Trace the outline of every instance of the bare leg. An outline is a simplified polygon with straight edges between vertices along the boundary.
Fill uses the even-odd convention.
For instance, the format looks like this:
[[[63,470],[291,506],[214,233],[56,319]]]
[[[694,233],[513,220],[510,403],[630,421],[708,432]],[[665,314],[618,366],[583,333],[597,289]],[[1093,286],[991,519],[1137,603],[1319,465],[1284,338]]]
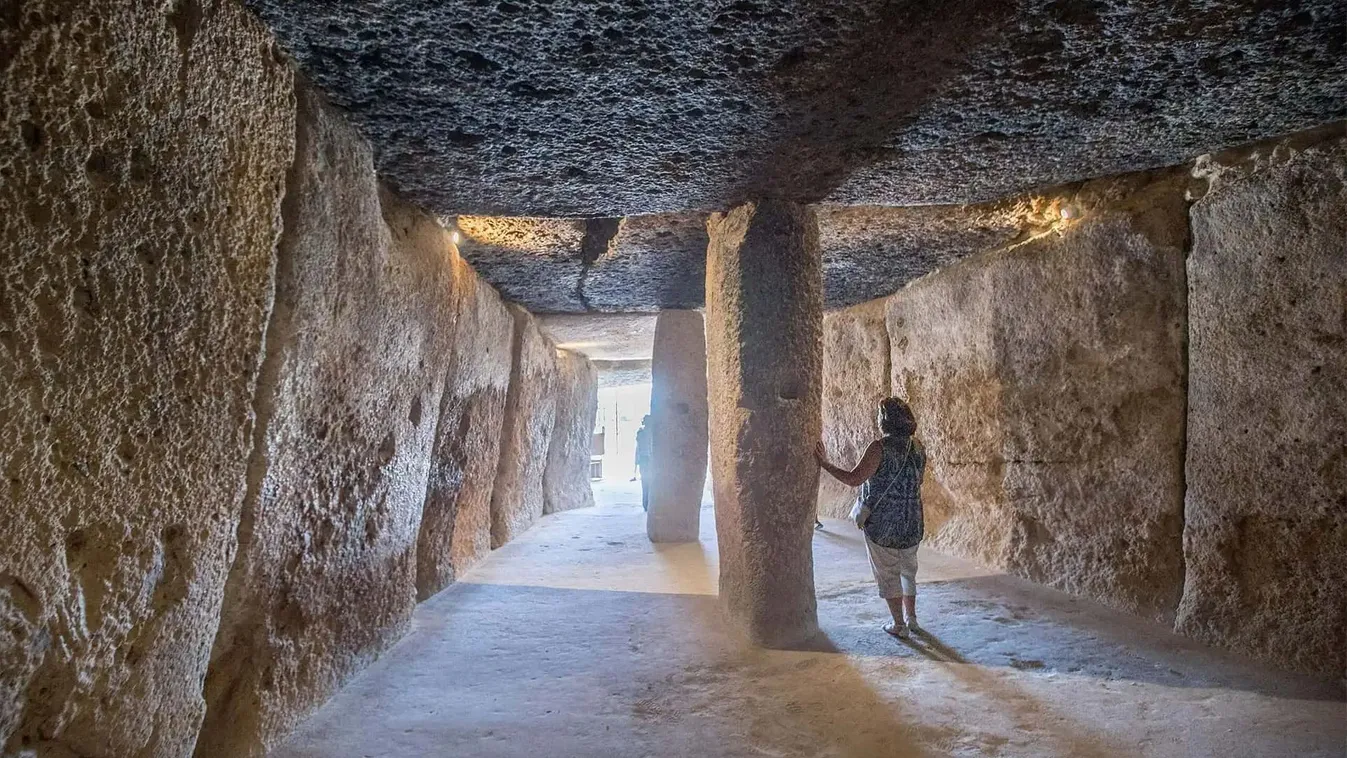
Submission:
[[[908,626],[903,622],[903,605],[901,599],[897,598],[885,598],[887,604],[893,619],[892,623],[884,625],[883,630],[889,634],[906,640],[909,636]]]
[[[908,625],[915,628],[917,626],[916,603],[916,595],[904,595],[901,599],[901,603],[906,615]],[[897,609],[893,608],[892,601],[890,601],[891,609],[894,613],[895,619],[899,618],[898,617]]]

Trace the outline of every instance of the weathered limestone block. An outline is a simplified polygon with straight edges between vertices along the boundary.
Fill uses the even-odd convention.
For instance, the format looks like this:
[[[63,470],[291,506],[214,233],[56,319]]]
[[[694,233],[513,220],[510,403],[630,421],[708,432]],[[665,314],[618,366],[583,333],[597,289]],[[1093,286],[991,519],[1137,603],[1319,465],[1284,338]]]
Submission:
[[[195,753],[202,758],[260,756],[296,723],[404,632],[415,604],[415,552],[434,432],[453,335],[454,302],[451,248],[436,221],[378,190],[369,146],[307,87],[297,89],[296,157],[289,176],[278,255],[276,294],[257,394],[258,432],[250,466],[237,557],[228,581],[221,624],[205,685],[208,710]]]
[[[499,548],[530,527],[545,510],[542,482],[547,460],[547,452],[555,422],[557,374],[555,345],[541,331],[537,322],[526,310],[515,305],[508,305],[514,321],[511,375],[505,408],[498,468],[491,503],[491,548]]]
[[[879,402],[890,395],[890,348],[885,321],[886,299],[877,299],[825,315],[823,325],[823,378],[822,401],[823,439],[831,460],[851,468],[858,462],[871,442],[879,438],[877,419]],[[831,476],[823,475],[818,482],[818,514],[825,517],[844,518],[848,516],[857,495],[857,489],[841,483]]]
[[[292,73],[274,57],[267,31],[231,3],[190,16],[150,3],[78,3],[35,0],[0,11],[0,469],[0,751],[12,755],[167,758],[189,755],[205,709],[201,691],[235,536],[251,439],[251,406],[271,290],[278,207],[293,146]]]
[[[593,446],[593,435],[598,403],[598,372],[584,355],[568,350],[556,350],[557,376],[555,423],[547,452],[547,460],[543,478],[544,514],[592,506],[595,502],[589,473]]]
[[[650,499],[647,520],[647,535],[652,542],[695,542],[699,539],[701,509],[708,459],[708,404],[706,347],[704,322],[701,312],[670,310],[660,313],[657,320],[652,365],[651,413],[652,418]]]
[[[483,277],[495,285],[504,297],[533,309],[552,312],[576,312],[586,310],[583,300],[579,295],[584,274],[583,249],[587,225],[584,219],[459,216],[454,221],[461,234],[459,249],[462,254]]]
[[[1339,139],[1301,152],[1280,147],[1273,155],[1232,164],[1206,166],[1215,175],[1208,193],[1191,208],[1194,242],[1189,262],[1190,342],[1186,517],[1184,535],[1187,579],[1176,625],[1179,632],[1302,670],[1342,676],[1347,657],[1347,140]]]
[[[480,278],[468,263],[460,258],[456,260],[456,333],[445,386],[417,548],[417,598],[424,600],[450,584],[490,550],[491,517],[490,502],[498,465],[503,416],[511,369],[511,349],[514,321],[497,292]]]
[[[764,201],[709,218],[706,330],[710,400],[710,434],[720,562],[720,599],[732,619],[758,644],[786,647],[808,638],[818,631],[811,545],[819,470],[812,451],[821,434],[822,280],[817,227],[811,209],[785,202]]]
[[[912,403],[928,454],[927,531],[933,546],[1160,621],[1171,622],[1184,579],[1180,543],[1183,488],[1185,286],[1183,264],[1186,224],[1182,185],[1170,179],[1093,206],[1089,189],[1072,204],[1081,218],[1048,235],[1004,251],[977,256],[910,285],[889,299],[888,318],[894,391]]]
[[[652,362],[649,358],[641,360],[620,360],[616,361],[592,360],[599,374],[599,388],[632,386],[652,383]]]

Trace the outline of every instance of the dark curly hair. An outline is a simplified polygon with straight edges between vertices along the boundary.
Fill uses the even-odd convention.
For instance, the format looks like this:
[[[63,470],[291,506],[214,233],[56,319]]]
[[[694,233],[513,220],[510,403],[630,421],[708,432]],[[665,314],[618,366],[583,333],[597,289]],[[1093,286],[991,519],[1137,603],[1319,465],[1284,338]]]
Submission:
[[[890,397],[882,400],[879,407],[880,413],[880,429],[885,436],[911,436],[916,430],[916,424],[914,415],[909,405],[901,399],[896,397]]]

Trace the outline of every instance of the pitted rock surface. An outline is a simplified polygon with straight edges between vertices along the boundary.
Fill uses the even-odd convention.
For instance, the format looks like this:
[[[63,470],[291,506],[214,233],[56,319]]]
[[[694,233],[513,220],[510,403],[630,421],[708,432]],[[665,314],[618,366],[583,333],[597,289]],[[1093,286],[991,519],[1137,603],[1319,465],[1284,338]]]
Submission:
[[[1168,175],[1129,194],[1126,181],[1111,182],[1076,199],[1083,216],[1011,249],[973,257],[909,286],[886,300],[892,392],[910,401],[927,454],[928,480],[922,488],[929,545],[1165,623],[1171,622],[1184,581],[1182,553],[1185,293],[1184,252],[1187,236],[1184,176]]]
[[[608,252],[596,260],[587,272],[580,289],[587,309],[601,311],[664,310],[696,309],[704,303],[705,263],[707,243],[705,214],[660,214],[623,218]]]
[[[405,632],[415,606],[416,548],[435,432],[454,335],[454,273],[443,228],[431,217],[379,188],[368,144],[307,86],[297,87],[296,152],[282,208],[283,231],[277,249],[276,293],[257,390],[258,430],[251,460],[236,559],[229,575],[205,689],[207,712],[194,754],[200,758],[264,756],[286,732]]]
[[[503,417],[497,477],[493,487],[491,506],[491,548],[499,548],[529,528],[544,512],[545,502],[543,480],[556,417],[558,370],[555,344],[542,332],[536,319],[524,309],[516,305],[509,305],[508,309],[514,321],[512,348],[512,365]]]
[[[635,5],[606,2],[372,0],[354,5],[314,0],[249,0],[312,78],[346,109],[377,146],[380,174],[417,202],[439,214],[580,217],[723,209],[759,195],[854,204],[902,205],[983,201],[1045,185],[1178,163],[1214,148],[1265,138],[1347,117],[1347,7],[1337,0],[1272,3],[1231,0],[1179,4],[1126,0],[921,0],[912,3],[830,0],[663,0]]]
[[[592,360],[617,361],[649,360],[652,356],[658,314],[632,313],[614,314],[560,314],[543,316],[539,320],[544,331],[556,342],[558,347],[582,353]]]
[[[503,297],[538,313],[559,312],[581,312],[588,309],[580,295],[581,274],[585,267],[582,252],[587,224],[582,220],[502,217],[460,216],[454,221],[459,235],[458,249],[480,275],[498,289]]]
[[[460,217],[461,249],[474,266],[507,297],[538,313],[630,312],[697,309],[705,303],[706,217],[701,214],[662,214],[624,217],[596,260],[585,262],[593,225],[585,220],[499,217]],[[975,205],[904,208],[816,205],[823,264],[826,308],[841,308],[889,295],[911,281],[972,254],[996,248],[1043,229],[1059,218],[1060,196],[1070,193],[1069,186],[1005,201]]]
[[[886,299],[879,299],[825,314],[822,339],[823,359],[822,393],[823,442],[831,461],[850,470],[859,463],[870,443],[880,437],[877,422],[879,402],[890,395],[890,347],[886,324]],[[859,489],[851,487],[824,473],[819,476],[818,514],[823,517],[848,518]]]
[[[821,394],[823,297],[817,227],[812,209],[780,200],[740,206],[727,214],[714,214],[709,221],[708,304],[705,316],[710,452],[719,556],[719,597],[730,618],[752,641],[768,646],[794,646],[817,632],[817,604],[814,589],[812,542],[819,470],[811,449],[822,434]]]
[[[238,525],[254,415],[252,402],[272,289],[278,208],[294,147],[293,74],[278,60],[266,30],[242,9],[224,3],[196,16],[152,3],[81,3],[35,0],[0,9],[0,468],[5,474],[0,497],[0,755],[182,757],[190,754],[205,709],[202,688]]]
[[[450,584],[490,551],[491,497],[497,470],[505,404],[512,364],[513,318],[496,291],[480,279],[463,258],[455,256],[455,335],[440,413],[417,545],[417,598],[425,600]]]
[[[1213,161],[1203,167],[1212,180],[1210,191],[1192,207],[1193,247],[1189,260],[1190,362],[1184,546],[1187,574],[1175,628],[1186,634],[1298,669],[1340,678],[1347,659],[1347,395],[1347,129],[1339,129],[1334,140],[1301,150],[1282,144],[1257,156]]]
[[[598,374],[600,388],[625,387],[652,383],[652,359],[640,359],[638,360],[597,360],[593,361]]]
[[[548,514],[596,505],[590,478],[590,466],[598,399],[598,374],[592,362],[579,352],[558,349],[556,353],[557,378],[555,419],[543,476],[544,513]]]

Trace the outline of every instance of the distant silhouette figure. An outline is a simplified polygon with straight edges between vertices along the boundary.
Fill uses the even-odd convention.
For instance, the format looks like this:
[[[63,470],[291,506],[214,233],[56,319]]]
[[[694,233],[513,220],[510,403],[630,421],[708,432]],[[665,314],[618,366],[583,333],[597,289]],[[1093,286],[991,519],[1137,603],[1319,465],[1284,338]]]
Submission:
[[[641,481],[643,511],[648,511],[649,499],[651,448],[651,434],[649,427],[651,420],[651,415],[643,416],[642,424],[636,435],[635,463],[638,477]]]

